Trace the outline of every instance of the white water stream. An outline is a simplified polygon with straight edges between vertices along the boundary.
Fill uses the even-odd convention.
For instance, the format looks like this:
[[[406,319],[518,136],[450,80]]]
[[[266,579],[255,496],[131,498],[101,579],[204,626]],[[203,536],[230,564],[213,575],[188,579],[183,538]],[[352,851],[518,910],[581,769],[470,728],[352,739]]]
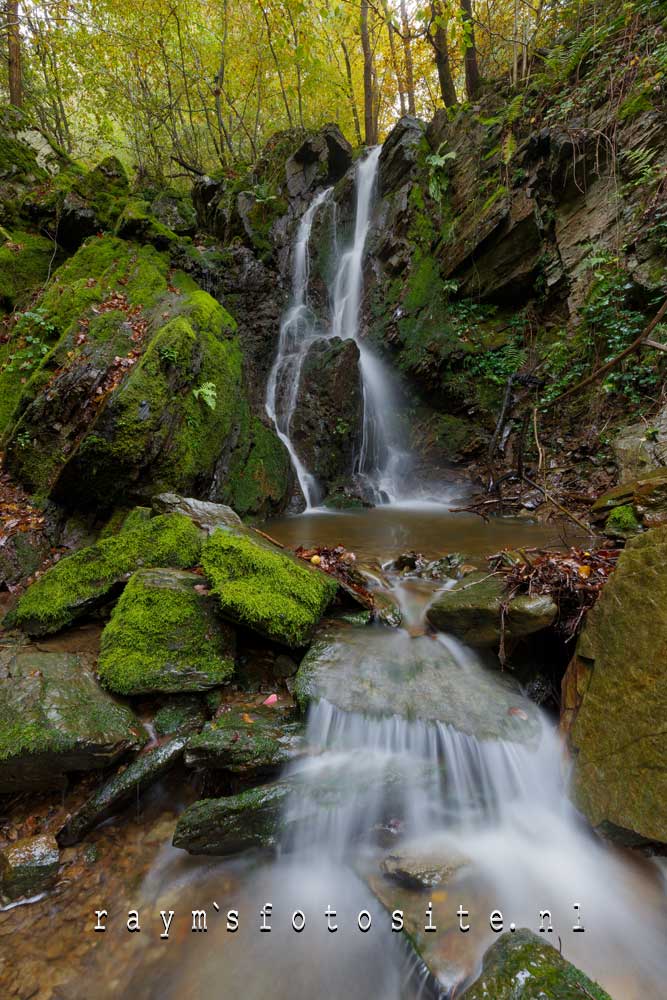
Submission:
[[[403,446],[398,404],[392,378],[384,365],[360,338],[359,323],[363,286],[363,264],[374,199],[381,148],[377,146],[356,167],[356,203],[353,235],[349,246],[341,250],[331,187],[317,194],[300,222],[293,251],[291,303],[282,321],[277,353],[267,384],[266,410],[289,453],[308,511],[313,510],[322,499],[320,487],[312,473],[306,467],[291,438],[291,427],[297,405],[303,363],[314,341],[334,338],[353,339],[358,345],[363,399],[362,435],[353,473],[370,499],[377,504],[395,502],[405,497],[410,456]],[[310,256],[309,250],[311,234],[318,212],[331,203],[333,214],[333,248],[335,260],[335,275],[330,292],[330,319],[323,327],[309,303]]]

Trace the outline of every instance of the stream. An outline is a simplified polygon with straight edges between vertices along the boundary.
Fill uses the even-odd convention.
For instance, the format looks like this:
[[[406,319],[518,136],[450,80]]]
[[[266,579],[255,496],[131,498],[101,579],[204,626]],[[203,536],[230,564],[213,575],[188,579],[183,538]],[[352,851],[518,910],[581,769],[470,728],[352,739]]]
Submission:
[[[491,911],[502,910],[505,931],[511,924],[539,931],[541,910],[551,910],[554,930],[544,936],[618,1000],[657,1000],[665,994],[667,911],[664,877],[660,864],[607,846],[593,835],[566,799],[567,769],[553,719],[533,710],[530,738],[524,739],[522,712],[513,723],[518,738],[479,739],[474,731],[507,719],[507,704],[529,704],[509,680],[451,637],[418,635],[414,629],[439,583],[400,581],[388,574],[389,587],[404,612],[404,628],[353,627],[339,678],[348,676],[350,700],[360,675],[375,697],[400,698],[433,674],[445,677],[458,726],[387,712],[372,717],[334,704],[347,704],[339,689],[310,709],[308,725],[309,756],[289,767],[295,787],[284,808],[287,829],[274,860],[255,853],[228,860],[192,857],[169,845],[176,815],[193,796],[172,779],[151,791],[136,807],[92,833],[87,850],[97,854],[46,898],[0,915],[0,934],[13,949],[18,973],[46,986],[35,997],[100,997],[281,997],[409,998],[435,995],[422,967],[402,935],[391,931],[390,911],[401,908],[408,929],[439,978],[443,998],[477,973],[483,952],[497,935],[488,926]],[[481,521],[424,506],[409,510],[391,508],[343,514],[304,514],[266,524],[275,538],[287,544],[336,543],[383,564],[409,548],[435,555],[454,549],[482,557],[510,544],[560,544],[558,530],[521,521]],[[379,864],[387,855],[451,861],[452,871],[444,885],[419,893],[381,878]],[[191,909],[207,910],[208,932],[191,932]],[[108,932],[93,933],[94,909],[109,909]],[[129,909],[140,911],[141,933],[129,933],[126,924]],[[160,911],[175,910],[168,939],[162,939]],[[389,673],[395,686],[376,691],[373,672]],[[270,933],[260,931],[262,909],[271,902]],[[238,910],[239,930],[227,930],[227,911]],[[423,934],[429,902],[437,932]],[[291,927],[296,910],[306,919],[301,933]],[[469,933],[460,931],[458,907],[463,906]],[[579,914],[585,933],[572,931]]]

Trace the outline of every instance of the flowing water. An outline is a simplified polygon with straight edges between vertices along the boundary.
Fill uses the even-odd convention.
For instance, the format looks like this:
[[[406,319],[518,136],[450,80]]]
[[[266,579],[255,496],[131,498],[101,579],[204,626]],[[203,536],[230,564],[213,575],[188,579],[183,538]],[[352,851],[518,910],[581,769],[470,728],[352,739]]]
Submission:
[[[308,512],[323,499],[318,481],[306,467],[291,438],[291,427],[297,405],[302,366],[310,349],[317,340],[336,338],[354,340],[358,345],[363,404],[361,443],[355,460],[353,474],[362,491],[376,504],[396,502],[405,496],[411,461],[404,444],[399,415],[398,395],[391,374],[360,337],[359,325],[363,284],[363,261],[371,218],[381,149],[377,146],[356,167],[356,199],[353,234],[349,246],[342,248],[338,233],[336,208],[331,187],[316,195],[300,222],[293,250],[291,303],[282,321],[277,353],[267,385],[266,410],[289,453]],[[324,325],[318,318],[309,301],[310,254],[309,249],[312,229],[318,213],[328,205],[332,207],[335,274],[329,294],[330,319]]]

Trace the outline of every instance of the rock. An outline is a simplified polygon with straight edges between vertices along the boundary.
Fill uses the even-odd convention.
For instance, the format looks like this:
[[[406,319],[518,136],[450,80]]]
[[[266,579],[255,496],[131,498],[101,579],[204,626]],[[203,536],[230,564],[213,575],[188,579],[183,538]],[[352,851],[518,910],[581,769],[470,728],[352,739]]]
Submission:
[[[117,694],[130,695],[160,692],[175,693],[201,691],[229,682],[235,667],[235,633],[231,627],[217,618],[213,599],[201,591],[206,589],[202,577],[194,573],[170,569],[147,569],[138,571],[131,577],[102,634],[98,670],[102,683]]]
[[[667,467],[667,407],[663,407],[649,423],[644,421],[624,427],[611,443],[619,470],[619,482],[623,484],[640,479],[650,472]]]
[[[186,764],[199,769],[220,770],[251,779],[274,777],[278,770],[304,750],[303,723],[287,720],[283,714],[270,709],[254,709],[244,713],[232,710],[219,715],[209,727],[189,741],[185,757]]]
[[[165,701],[152,719],[156,734],[160,736],[190,735],[201,730],[206,720],[203,700],[195,695],[193,696],[183,695],[185,696],[175,696]]]
[[[149,203],[137,198],[132,198],[125,205],[118,219],[115,229],[115,233],[122,238],[144,244],[150,244],[160,251],[168,251],[178,239],[177,235],[169,228],[163,224],[152,214]]]
[[[172,493],[164,493],[154,497],[152,501],[153,511],[158,514],[179,513],[193,521],[198,527],[210,534],[216,527],[238,527],[242,526],[241,518],[229,506],[202,501],[192,498],[184,498]]]
[[[469,574],[452,588],[440,593],[427,610],[427,619],[438,630],[452,634],[465,643],[476,647],[493,646],[499,643],[501,636],[501,616],[503,605],[508,599],[502,578],[478,571]],[[520,595],[512,598],[509,602],[504,621],[506,637],[512,639],[521,638],[550,626],[556,618],[557,608],[549,595]]]
[[[46,531],[39,529],[32,529],[25,532],[19,530],[6,536],[0,536],[0,589],[14,587],[33,574],[51,553],[51,541]]]
[[[309,134],[307,138],[286,162],[285,169],[287,188],[290,198],[301,198],[313,191],[316,186],[326,187],[340,180],[352,164],[352,148],[340,131],[336,124],[326,126],[317,132]]]
[[[509,676],[474,663],[474,655],[466,664],[466,684],[460,684],[461,661],[447,647],[427,636],[412,637],[392,630],[376,630],[371,645],[365,629],[331,625],[319,631],[301,663],[296,679],[295,694],[301,710],[305,712],[310,702],[324,699],[343,711],[378,717],[399,716],[447,725],[481,739],[503,739],[530,741],[538,737],[540,725],[536,707],[521,695],[519,687]],[[522,715],[510,710],[521,707]]]
[[[8,233],[1,234],[0,249],[0,311],[10,313],[17,307],[26,303],[30,293],[39,288],[47,279],[54,255],[54,247],[52,241],[42,236],[33,234],[20,229],[13,229]]]
[[[144,742],[146,733],[131,711],[117,703],[99,687],[91,672],[84,668],[79,657],[71,654],[37,652],[29,647],[0,646],[0,793],[64,786],[66,772],[94,770],[107,767],[129,750],[136,749]]]
[[[285,782],[246,790],[238,795],[217,799],[202,800],[187,808],[179,817],[173,837],[173,846],[184,849],[193,854],[230,855],[254,848],[273,848],[277,841],[277,821],[290,789]]]
[[[651,530],[628,543],[593,609],[588,613],[574,656],[563,681],[564,722],[574,756],[573,797],[595,828],[626,843],[649,842],[667,843],[667,736],[663,722],[667,712],[667,676],[664,667],[667,650],[667,526]]]
[[[627,537],[636,532],[642,526],[647,528],[654,527],[667,523],[667,468],[659,468],[644,474],[641,478],[629,483],[622,484],[600,496],[591,507],[591,519],[595,522],[604,522],[606,532],[609,525],[609,534]]]
[[[201,563],[223,617],[290,647],[299,647],[306,644],[322,614],[336,595],[338,584],[333,578],[272,546],[263,546],[248,536],[235,536],[218,529],[205,542],[202,551]]]
[[[56,632],[82,617],[117,595],[135,570],[143,566],[191,567],[198,562],[201,544],[201,532],[186,518],[175,514],[156,517],[134,529],[112,536],[61,560],[50,568],[25,591],[15,608],[5,620],[4,625],[18,626],[30,635],[41,636]]]
[[[149,210],[159,223],[180,236],[193,236],[196,230],[197,222],[195,209],[190,198],[166,191],[156,196],[150,204]]]
[[[401,608],[389,592],[379,591],[373,591],[374,615],[379,622],[391,628],[398,628],[401,626],[403,619]]]
[[[592,1000],[611,1000],[608,994],[582,972],[562,957],[558,951],[527,929],[520,929],[515,932],[506,932],[488,949],[484,956],[482,972],[477,980],[461,994],[462,1000],[540,1000],[548,996],[550,1000],[579,1000],[583,997],[588,997]]]
[[[111,778],[72,814],[68,818],[57,834],[57,841],[61,848],[78,843],[91,830],[131,800],[138,803],[141,793],[160,778],[180,760],[187,741],[182,736],[138,756],[132,763]]]
[[[381,197],[394,191],[411,179],[420,149],[427,148],[425,123],[415,117],[406,115],[398,121],[383,144],[379,167],[379,185]]]
[[[359,348],[354,340],[336,338],[314,341],[303,362],[295,411],[291,422],[291,439],[301,459],[326,494],[339,481],[351,477],[362,434],[363,407],[363,393],[359,363]]]
[[[380,864],[380,869],[384,875],[406,888],[419,891],[428,891],[449,882],[453,875],[466,864],[466,860],[442,849],[426,844],[422,846],[415,844],[392,852],[385,857]]]
[[[57,876],[60,862],[58,846],[55,839],[49,835],[44,834],[39,836],[30,837],[17,841],[0,851],[0,895],[11,901],[21,897],[34,897],[52,886]]]

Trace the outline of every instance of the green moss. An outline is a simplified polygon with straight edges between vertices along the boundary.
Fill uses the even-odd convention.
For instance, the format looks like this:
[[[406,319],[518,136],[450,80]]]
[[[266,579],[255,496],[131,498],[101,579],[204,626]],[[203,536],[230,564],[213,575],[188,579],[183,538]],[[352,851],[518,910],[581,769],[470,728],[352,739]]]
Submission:
[[[78,164],[70,161],[53,178],[42,172],[42,183],[27,195],[23,203],[23,209],[33,217],[39,217],[54,222],[58,221],[67,200],[88,209],[92,209],[96,225],[103,231],[112,230],[128,198],[129,182],[123,166],[116,157],[109,157],[89,172]]]
[[[149,203],[138,199],[132,199],[125,204],[116,224],[116,234],[124,238],[151,244],[159,250],[167,250],[180,239],[173,231],[159,221],[151,214]]]
[[[202,700],[196,696],[173,697],[157,711],[153,721],[157,735],[171,735],[198,732],[204,723],[205,718],[203,708]],[[209,692],[209,694],[218,694],[218,692]]]
[[[618,535],[622,537],[626,535],[634,534],[641,531],[641,526],[636,516],[634,509],[632,505],[621,505],[613,509],[606,521],[605,528],[606,533],[613,535]]]
[[[0,245],[0,308],[10,311],[27,298],[28,294],[36,290],[45,282],[54,258],[54,244],[46,238],[23,231],[14,230],[10,233],[11,239]]]
[[[98,668],[102,683],[116,693],[128,695],[161,691],[165,692],[198,691],[224,683],[229,680],[234,670],[234,636],[230,629],[216,621],[211,602],[195,589],[201,582],[201,576],[170,570],[142,570],[131,577],[103,633]]]
[[[246,418],[250,425],[249,438],[251,442],[249,454],[238,451],[231,466],[223,498],[242,517],[279,508],[288,492],[291,466],[288,453],[274,432],[255,417],[250,418],[246,408]]]
[[[31,634],[46,634],[57,631],[102,602],[139,566],[168,566],[188,568],[198,563],[201,542],[200,531],[186,518],[177,514],[159,516],[136,528],[106,539],[63,559],[52,567],[24,593],[15,609],[5,620],[5,624],[16,625]]]
[[[99,539],[101,540],[117,534],[120,532],[142,527],[151,517],[151,508],[138,506],[133,508],[121,507],[117,508],[108,520],[100,534]]]
[[[306,643],[324,610],[333,599],[337,590],[336,581],[276,551],[261,547],[249,538],[236,536],[217,530],[205,543],[202,552],[202,565],[220,605],[223,615],[288,646],[298,647]]]

